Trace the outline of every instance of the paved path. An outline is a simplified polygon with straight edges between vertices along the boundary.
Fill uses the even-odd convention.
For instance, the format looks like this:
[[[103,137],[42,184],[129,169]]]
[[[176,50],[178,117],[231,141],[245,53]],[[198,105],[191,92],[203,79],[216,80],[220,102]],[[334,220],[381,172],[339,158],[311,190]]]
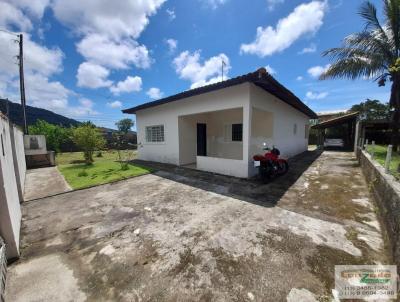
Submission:
[[[72,189],[65,180],[64,178],[56,167],[45,167],[47,168],[42,168],[27,170],[25,185],[24,198],[25,201],[29,201],[35,199],[46,197],[65,192],[71,191]]]
[[[243,180],[164,165],[159,172],[111,184],[73,192],[26,203],[23,207],[22,258],[9,267],[6,292],[6,301],[254,301],[330,301],[334,280],[334,265],[341,264],[387,263],[387,254],[384,248],[382,234],[367,185],[351,153],[325,152],[320,156],[314,151],[292,161],[289,175],[265,185],[253,181]]]

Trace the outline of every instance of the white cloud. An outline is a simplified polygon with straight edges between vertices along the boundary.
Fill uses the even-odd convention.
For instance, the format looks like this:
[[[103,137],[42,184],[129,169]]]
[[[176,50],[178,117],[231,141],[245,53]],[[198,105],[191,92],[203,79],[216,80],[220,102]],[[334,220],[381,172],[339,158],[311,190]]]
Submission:
[[[311,46],[303,48],[302,51],[299,52],[299,54],[315,53],[317,49],[316,45],[314,43],[310,44],[310,45]]]
[[[146,93],[150,98],[155,100],[160,99],[163,97],[163,94],[159,88],[153,87],[149,89]]]
[[[265,66],[265,68],[269,74],[273,75],[277,73],[276,70],[269,65]]]
[[[169,52],[172,53],[174,53],[177,48],[178,41],[174,39],[167,39],[166,42],[169,48]]]
[[[92,88],[93,89],[104,87],[108,87],[112,85],[112,81],[107,79],[109,75],[109,70],[99,65],[89,62],[83,62],[79,67],[77,73],[77,81],[78,79],[77,85],[80,87]]]
[[[86,35],[95,33],[100,34],[113,39],[118,40],[124,37],[128,37],[137,38],[145,28],[149,22],[149,16],[153,15],[165,0],[154,0],[140,1],[136,0],[114,1],[111,6],[110,1],[102,0],[55,0],[52,5],[55,17],[65,25],[69,27],[76,33]]]
[[[81,54],[88,60],[93,62],[110,68],[121,69],[128,69],[130,64],[132,64],[139,68],[147,68],[150,66],[151,62],[147,48],[143,45],[139,45],[136,41],[128,39],[120,42],[116,42],[107,38],[108,37],[96,34],[91,35],[87,36],[77,44],[77,51]]]
[[[166,9],[166,12],[168,16],[170,21],[172,21],[176,18],[176,14],[174,9]]]
[[[302,81],[303,80],[303,76],[299,76],[295,79],[298,81]]]
[[[27,13],[29,16],[37,19],[41,19],[43,16],[45,10],[48,6],[50,4],[50,0],[33,0],[35,1],[29,0],[5,0],[5,2],[8,2]]]
[[[111,108],[121,108],[122,106],[122,102],[117,100],[116,101],[110,102],[107,103],[107,106]]]
[[[225,4],[228,0],[199,0],[202,2],[207,6],[212,7],[210,8],[215,9],[217,8],[221,5]]]
[[[24,34],[24,68],[26,72],[37,72],[44,75],[49,76],[55,73],[62,71],[62,61],[64,56],[61,50],[58,48],[51,49],[32,41],[29,34]],[[11,75],[18,75],[18,66],[15,64],[16,60],[15,55],[18,54],[18,44],[12,42],[13,37],[6,33],[0,32],[0,45],[2,60],[0,60],[0,72],[2,72]]]
[[[327,92],[315,93],[317,92],[308,91],[306,94],[306,98],[310,99],[311,100],[318,100],[326,98],[328,95],[328,93]]]
[[[328,64],[324,66],[315,66],[308,69],[307,71],[310,76],[314,78],[317,78],[322,74],[327,71],[327,70],[330,66],[330,64]]]
[[[110,91],[115,95],[118,95],[122,93],[132,92],[136,92],[141,91],[142,87],[142,80],[139,76],[131,77],[133,76],[129,76],[123,81],[121,81],[117,83],[117,84],[110,87]]]
[[[284,3],[285,0],[267,0],[267,6],[269,11],[273,11],[278,4],[280,4]]]
[[[33,26],[32,25],[31,21],[23,14],[23,12],[10,4],[6,2],[0,2],[0,27],[3,28],[8,28],[14,26],[23,31],[27,31],[31,30]]]
[[[256,39],[251,44],[242,44],[240,50],[241,53],[255,54],[261,57],[269,56],[277,52],[280,52],[291,46],[294,42],[304,35],[315,33],[322,26],[325,13],[327,6],[327,2],[313,1],[306,4],[302,4],[296,7],[293,12],[286,17],[279,20],[275,28],[269,26],[265,28],[259,27],[257,29]]]
[[[217,82],[221,80],[221,69],[222,59],[226,64],[224,71],[224,77],[226,80],[228,72],[231,68],[229,59],[226,55],[222,53],[217,56],[212,57],[208,59],[201,63],[200,52],[199,50],[192,53],[185,51],[183,52],[173,60],[173,64],[176,72],[180,78],[191,81],[191,88],[195,88],[201,86],[206,85]]]

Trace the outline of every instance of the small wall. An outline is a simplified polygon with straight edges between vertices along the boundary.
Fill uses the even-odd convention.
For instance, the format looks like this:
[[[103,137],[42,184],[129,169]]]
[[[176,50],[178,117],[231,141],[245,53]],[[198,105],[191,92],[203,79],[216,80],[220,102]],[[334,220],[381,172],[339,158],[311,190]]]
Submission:
[[[379,163],[372,161],[370,155],[364,151],[358,150],[358,158],[364,174],[378,204],[380,211],[380,215],[386,227],[392,249],[393,259],[396,265],[400,265],[400,184],[392,175],[386,174],[384,168]]]
[[[239,160],[229,159],[210,157],[197,156],[197,169],[205,171],[243,178],[248,178],[248,164],[247,160]]]

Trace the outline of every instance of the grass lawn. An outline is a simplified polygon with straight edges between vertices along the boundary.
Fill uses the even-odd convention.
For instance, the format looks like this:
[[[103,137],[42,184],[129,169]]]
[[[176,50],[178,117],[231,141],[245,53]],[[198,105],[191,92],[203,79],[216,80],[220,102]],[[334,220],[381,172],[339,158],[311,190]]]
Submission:
[[[374,159],[378,162],[383,166],[384,166],[386,158],[387,150],[387,145],[375,145]],[[397,168],[400,163],[400,154],[398,153],[394,153],[393,151],[392,156],[392,160],[390,166],[390,170],[392,174],[393,175],[398,179],[400,179],[400,174],[398,171],[397,173]],[[371,153],[372,147],[370,144],[368,147],[368,152]]]
[[[133,164],[129,164],[127,170],[122,170],[119,162],[118,164],[118,155],[116,151],[102,151],[102,157],[98,157],[94,154],[94,163],[91,165],[85,165],[83,158],[83,153],[79,152],[61,153],[57,155],[56,160],[58,168],[63,175],[70,186],[74,189],[84,188],[96,185],[103,184],[119,180],[141,175],[152,172],[150,169]],[[132,160],[136,154],[134,151]]]

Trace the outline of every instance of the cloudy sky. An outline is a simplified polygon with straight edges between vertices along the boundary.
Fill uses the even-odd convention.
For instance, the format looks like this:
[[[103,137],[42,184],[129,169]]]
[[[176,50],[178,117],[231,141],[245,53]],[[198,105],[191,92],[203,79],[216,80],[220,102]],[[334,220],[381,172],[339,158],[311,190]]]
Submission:
[[[380,88],[372,81],[363,79],[356,81],[339,80],[319,81],[318,77],[330,62],[321,56],[321,52],[327,48],[339,46],[341,41],[346,35],[363,29],[363,23],[356,13],[361,1],[328,0],[324,1],[275,0],[115,0],[0,0],[0,30],[24,32],[25,46],[25,63],[27,100],[29,105],[45,108],[79,120],[91,120],[101,126],[114,127],[115,121],[126,116],[121,113],[121,109],[221,80],[221,60],[226,61],[225,77],[233,77],[253,71],[260,67],[266,67],[268,71],[314,110],[318,112],[345,109],[367,98],[375,98],[385,102],[389,99],[388,87]],[[0,31],[0,97],[19,102],[18,83],[18,68],[15,57],[18,51],[14,36],[4,31]],[[376,0],[377,7],[381,9],[381,0]]]

